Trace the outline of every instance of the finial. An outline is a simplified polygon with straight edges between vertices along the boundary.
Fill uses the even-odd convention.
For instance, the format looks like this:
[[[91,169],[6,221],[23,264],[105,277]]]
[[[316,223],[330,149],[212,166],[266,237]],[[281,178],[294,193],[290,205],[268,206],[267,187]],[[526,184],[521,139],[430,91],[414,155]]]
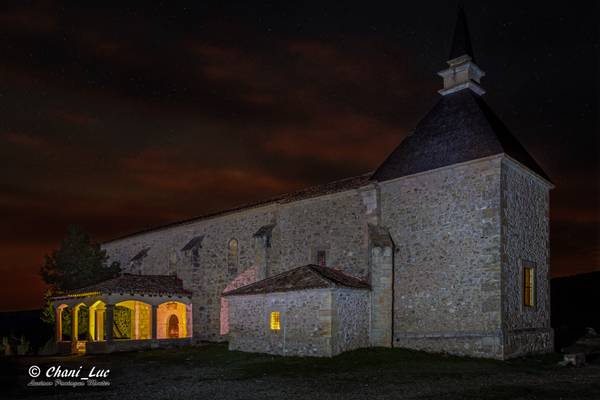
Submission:
[[[446,62],[450,67],[437,73],[444,79],[444,88],[438,91],[441,95],[446,95],[457,92],[462,90],[469,89],[478,95],[483,95],[486,91],[479,86],[480,80],[485,74],[475,63],[465,12],[463,7],[459,6],[450,55],[450,59]]]
[[[460,5],[457,13],[457,17],[449,59],[451,60],[464,55],[470,56],[471,60],[475,63],[475,59],[471,43],[464,7]]]

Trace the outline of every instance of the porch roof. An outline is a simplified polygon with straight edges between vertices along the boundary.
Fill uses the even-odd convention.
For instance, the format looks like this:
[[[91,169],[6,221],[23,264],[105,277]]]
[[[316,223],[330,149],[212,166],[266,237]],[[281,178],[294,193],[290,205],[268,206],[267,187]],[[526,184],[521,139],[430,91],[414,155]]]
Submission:
[[[74,297],[81,297],[89,294],[91,296],[117,294],[133,294],[156,295],[160,296],[181,295],[190,297],[193,293],[183,288],[182,280],[175,276],[167,275],[137,275],[125,273],[117,277],[84,287],[67,291],[55,297],[57,298]]]

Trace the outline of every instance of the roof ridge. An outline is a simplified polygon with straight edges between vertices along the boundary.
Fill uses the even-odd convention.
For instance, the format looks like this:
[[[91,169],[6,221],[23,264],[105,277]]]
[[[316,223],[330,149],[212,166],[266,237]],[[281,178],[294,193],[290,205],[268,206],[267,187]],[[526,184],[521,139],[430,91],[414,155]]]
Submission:
[[[330,185],[338,184],[343,182],[365,178],[370,182],[372,174],[376,171],[370,171],[365,173],[332,181],[306,187],[293,191],[276,195],[257,201],[237,205],[232,207],[173,222],[168,223],[155,227],[144,229],[122,235],[99,243],[102,245],[138,235],[152,232],[188,224],[207,219],[258,207],[277,203],[285,200],[285,198],[300,194],[304,192],[308,193],[313,189],[320,188],[324,188]],[[318,197],[326,194],[317,194],[313,196],[309,195],[306,198],[294,199],[288,202],[298,201],[311,198]],[[334,192],[341,192],[347,190],[351,190],[352,188],[345,189],[343,188]]]
[[[124,272],[114,278],[116,278],[126,275],[129,276],[133,276],[152,277],[169,277],[178,279],[182,279],[175,275],[169,274],[137,274],[126,272]],[[112,279],[114,279],[113,278],[109,278]]]
[[[371,287],[367,282],[346,273],[338,269],[312,264],[306,264],[283,272],[273,276],[227,291],[222,292],[222,296],[252,294],[262,294],[274,292],[324,288],[330,289],[344,287],[362,289]],[[310,278],[311,283],[307,284],[305,279],[303,285],[298,286],[298,282],[302,281],[302,279],[298,280],[298,273]],[[324,272],[330,270],[329,274]]]
[[[307,267],[307,265],[303,265],[301,266],[295,267],[291,269],[277,274],[251,283],[231,290],[222,292],[222,295],[231,293],[239,289],[244,288],[248,288],[252,287],[257,284],[267,282],[277,278],[283,275],[291,273],[293,271],[303,268]]]
[[[108,284],[117,286],[120,284],[127,284],[131,283],[131,276],[137,281],[134,282],[139,282],[139,277],[144,282],[152,281],[160,283],[164,283],[168,282],[177,286],[174,290],[164,290],[163,288],[147,290],[150,293],[185,293],[190,294],[192,293],[184,288],[182,279],[177,276],[171,275],[148,274],[147,275],[122,273],[120,275],[78,288],[74,288],[61,292],[66,295],[84,293],[88,291],[98,291],[102,292],[106,290],[103,286]],[[158,282],[155,278],[159,278]],[[112,289],[108,289],[110,292]]]
[[[320,268],[322,268],[323,267],[315,264],[309,264],[304,267],[306,267],[313,273],[317,275],[320,279],[326,283],[334,283],[335,286],[338,286],[336,281],[322,273],[321,274]],[[331,268],[333,267],[329,267],[327,268]]]
[[[332,266],[328,267],[326,266],[322,266],[315,264],[309,264],[308,266],[315,272],[322,276],[323,278],[328,280],[332,282],[337,286],[347,286],[335,277],[328,276],[324,271],[335,274],[339,274],[345,277],[345,278],[349,278],[356,283],[363,283],[367,285],[369,284],[362,279],[358,278],[339,269]]]

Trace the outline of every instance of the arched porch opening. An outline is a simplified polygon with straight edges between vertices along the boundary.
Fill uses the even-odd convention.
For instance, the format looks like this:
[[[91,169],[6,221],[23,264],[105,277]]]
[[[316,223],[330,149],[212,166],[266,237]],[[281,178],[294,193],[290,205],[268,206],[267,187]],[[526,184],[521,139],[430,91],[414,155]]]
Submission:
[[[106,305],[102,300],[98,300],[89,307],[88,325],[89,327],[89,340],[94,341],[104,341],[106,335],[105,331],[106,317]]]
[[[169,339],[191,337],[191,326],[188,328],[188,321],[191,316],[191,305],[187,305],[181,302],[174,301],[171,301],[160,304],[158,307],[157,314],[157,337],[160,339]]]
[[[152,324],[151,317],[152,309],[151,305],[141,301],[135,300],[127,300],[116,304],[113,311],[113,338],[117,340],[119,339],[134,340],[145,340],[152,338]]]

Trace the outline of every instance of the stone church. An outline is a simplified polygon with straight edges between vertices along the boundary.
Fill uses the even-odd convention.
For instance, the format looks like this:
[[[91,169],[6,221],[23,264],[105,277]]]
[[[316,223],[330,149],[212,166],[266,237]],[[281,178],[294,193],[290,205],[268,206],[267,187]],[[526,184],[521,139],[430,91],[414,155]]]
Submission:
[[[185,300],[181,318],[186,320],[189,341],[228,341],[230,349],[285,355],[332,356],[352,349],[375,346],[396,347],[500,359],[553,350],[553,332],[550,326],[549,259],[549,192],[553,187],[549,178],[484,101],[481,79],[486,73],[476,64],[463,11],[457,21],[447,68],[437,74],[444,79],[438,102],[374,172],[287,194],[256,203],[122,237],[103,244],[112,261],[118,261],[128,275],[118,300],[128,293],[147,293],[146,299],[160,295],[162,300],[138,300],[152,305],[152,318],[158,318],[147,339],[160,339],[161,329],[176,329],[172,318],[161,322],[160,303],[174,296]],[[103,286],[71,294],[82,296],[120,292]],[[176,278],[173,289],[161,293],[159,279]],[[154,292],[143,285],[144,277],[154,279]],[[115,301],[106,296],[107,311]],[[128,283],[134,274],[137,283]]]

